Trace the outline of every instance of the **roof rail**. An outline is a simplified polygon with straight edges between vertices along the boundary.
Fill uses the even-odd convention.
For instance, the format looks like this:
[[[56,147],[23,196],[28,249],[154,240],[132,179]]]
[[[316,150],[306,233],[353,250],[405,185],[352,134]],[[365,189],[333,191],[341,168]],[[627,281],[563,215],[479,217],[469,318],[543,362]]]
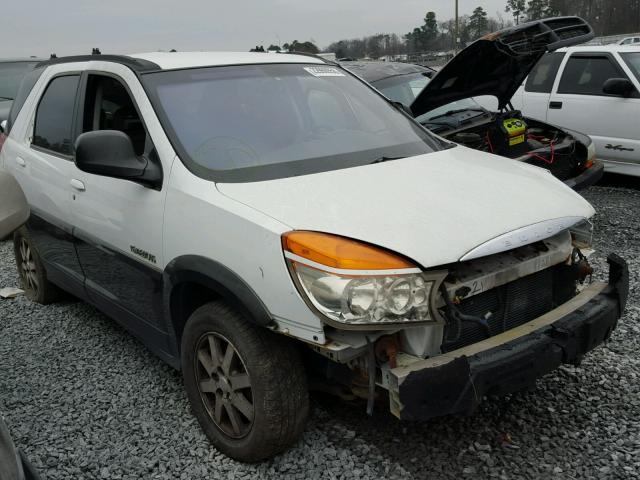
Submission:
[[[49,60],[41,62],[36,65],[36,68],[59,64],[84,62],[91,61],[100,61],[111,62],[121,64],[126,66],[137,72],[142,72],[158,70],[162,69],[158,64],[147,60],[131,57],[124,55],[99,55],[94,53],[90,55],[84,55],[50,58]]]

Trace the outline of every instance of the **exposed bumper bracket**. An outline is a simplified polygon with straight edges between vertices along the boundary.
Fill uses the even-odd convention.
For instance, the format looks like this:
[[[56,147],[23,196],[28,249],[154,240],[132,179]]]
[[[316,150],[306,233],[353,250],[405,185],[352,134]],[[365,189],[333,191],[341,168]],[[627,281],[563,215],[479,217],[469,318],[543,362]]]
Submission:
[[[626,261],[613,253],[608,258],[610,268],[608,284],[592,284],[567,303],[528,323],[483,341],[445,354],[391,370],[390,380],[391,411],[400,418],[410,420],[421,420],[453,413],[471,413],[479,404],[484,396],[490,394],[505,394],[533,385],[536,379],[553,370],[563,363],[578,363],[583,355],[605,341],[616,327],[627,301],[629,285],[629,275]]]

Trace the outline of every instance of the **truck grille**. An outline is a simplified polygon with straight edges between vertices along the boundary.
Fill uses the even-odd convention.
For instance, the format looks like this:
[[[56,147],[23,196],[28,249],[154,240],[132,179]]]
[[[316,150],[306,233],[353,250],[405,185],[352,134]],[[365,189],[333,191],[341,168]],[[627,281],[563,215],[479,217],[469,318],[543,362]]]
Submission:
[[[493,336],[528,322],[552,310],[557,304],[559,299],[561,304],[569,298],[557,299],[558,295],[554,295],[554,281],[558,273],[557,269],[563,267],[553,267],[521,278],[512,282],[463,300],[457,307],[462,313],[483,318],[490,312],[492,313],[487,322],[490,327],[490,334]],[[447,352],[469,345],[487,338],[484,327],[472,322],[461,322],[459,326],[451,323],[445,327],[442,351]]]

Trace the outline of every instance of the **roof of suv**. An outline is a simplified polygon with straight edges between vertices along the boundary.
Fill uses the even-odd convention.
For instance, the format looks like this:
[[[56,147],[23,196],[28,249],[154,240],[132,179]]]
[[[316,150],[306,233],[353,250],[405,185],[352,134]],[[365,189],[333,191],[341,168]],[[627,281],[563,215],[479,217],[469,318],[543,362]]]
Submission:
[[[162,69],[177,69],[224,65],[275,63],[326,63],[322,59],[311,56],[296,54],[282,54],[258,52],[153,52],[149,53],[134,54],[129,56],[155,63]]]
[[[623,52],[633,52],[637,51],[640,52],[640,45],[624,45],[613,44],[609,45],[584,45],[569,47],[562,48],[556,51],[561,52],[612,52],[616,51]]]
[[[324,59],[311,55],[298,53],[292,54],[281,54],[257,52],[151,52],[128,55],[121,55],[97,54],[54,58],[40,63],[38,66],[93,61],[106,61],[124,64],[139,72],[148,71],[193,68],[212,66],[275,63],[314,63],[321,64],[330,63]]]

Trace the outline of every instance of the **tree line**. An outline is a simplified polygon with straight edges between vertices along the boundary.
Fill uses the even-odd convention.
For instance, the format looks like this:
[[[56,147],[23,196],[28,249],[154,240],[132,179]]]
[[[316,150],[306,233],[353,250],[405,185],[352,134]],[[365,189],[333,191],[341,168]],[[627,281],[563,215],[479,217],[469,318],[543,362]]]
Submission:
[[[614,35],[640,32],[640,0],[551,0],[550,4],[560,15],[577,15],[586,19],[593,27],[597,35]]]
[[[290,43],[285,43],[281,46],[272,44],[265,50],[264,45],[256,46],[249,51],[254,52],[258,52],[273,51],[277,52],[284,51],[291,51],[308,53],[315,54],[319,53],[320,49],[311,41],[300,42],[297,40],[295,40]]]
[[[636,32],[640,32],[640,0],[507,0],[504,12],[496,12],[495,16],[489,16],[486,10],[480,6],[476,7],[471,15],[463,15],[459,17],[458,28],[458,44],[456,45],[455,19],[440,21],[434,12],[428,12],[422,20],[422,24],[401,36],[394,33],[380,33],[362,38],[344,39],[332,43],[323,51],[335,53],[338,58],[368,58],[377,59],[384,56],[394,56],[424,52],[452,51],[456,46],[463,47],[487,33],[527,21],[562,15],[577,15],[586,19],[594,28],[597,35],[611,35]]]
[[[359,58],[367,57],[376,58],[431,51],[447,51],[455,48],[455,20],[438,21],[435,12],[427,12],[420,25],[401,36],[394,33],[382,33],[358,39],[346,39],[331,43],[324,51],[329,52],[334,52],[338,58],[348,57]],[[505,28],[514,23],[509,19],[505,19],[500,15],[491,18],[483,7],[477,6],[471,15],[463,15],[459,17],[458,26],[459,45],[465,45],[489,32]]]

